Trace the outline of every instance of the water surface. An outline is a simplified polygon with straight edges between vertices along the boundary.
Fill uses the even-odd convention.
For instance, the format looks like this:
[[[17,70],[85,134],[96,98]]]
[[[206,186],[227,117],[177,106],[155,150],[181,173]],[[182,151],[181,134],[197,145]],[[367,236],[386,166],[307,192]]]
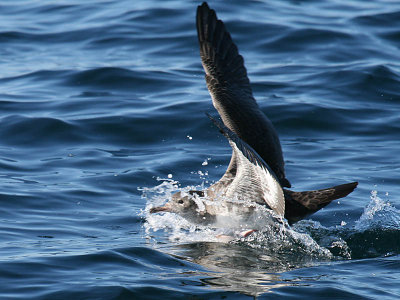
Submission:
[[[209,1],[210,5],[224,21],[244,57],[255,96],[261,108],[273,122],[281,139],[288,178],[296,191],[321,188],[358,180],[359,187],[346,198],[335,202],[282,235],[268,231],[248,239],[225,243],[215,240],[215,229],[196,227],[173,215],[149,216],[146,207],[166,201],[174,190],[208,185],[220,178],[229,162],[231,149],[225,139],[210,123],[204,112],[215,114],[205,83],[199,56],[195,25],[196,1],[1,1],[0,6],[0,125],[0,255],[1,299],[217,299],[252,299],[256,294],[259,298],[288,299],[333,297],[339,299],[397,299],[400,295],[399,280],[400,276],[399,149],[400,116],[400,4],[396,1],[247,1]]]

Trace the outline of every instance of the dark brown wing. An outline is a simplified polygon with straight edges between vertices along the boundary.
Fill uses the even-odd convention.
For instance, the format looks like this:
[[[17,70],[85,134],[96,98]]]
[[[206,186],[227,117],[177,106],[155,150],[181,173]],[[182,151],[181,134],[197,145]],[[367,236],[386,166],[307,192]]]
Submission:
[[[327,205],[332,201],[346,196],[350,193],[356,188],[358,184],[356,181],[352,183],[344,184],[325,189],[311,191],[295,192],[288,190],[284,189],[285,199],[285,218],[292,224],[314,213]]]
[[[206,83],[212,97],[214,107],[217,109],[225,125],[254,149],[276,174],[281,185],[286,187],[290,187],[290,183],[285,177],[283,156],[279,139],[276,131],[270,121],[260,109],[253,97],[252,92],[243,59],[221,20],[218,20],[215,11],[209,8],[206,2],[197,8],[197,16],[196,20],[201,59],[206,75]]]

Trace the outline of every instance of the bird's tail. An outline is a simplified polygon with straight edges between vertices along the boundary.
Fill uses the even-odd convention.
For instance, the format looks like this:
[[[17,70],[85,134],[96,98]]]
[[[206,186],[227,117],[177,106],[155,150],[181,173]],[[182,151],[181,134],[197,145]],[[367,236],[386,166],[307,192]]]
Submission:
[[[327,205],[332,201],[346,196],[352,192],[357,186],[359,182],[354,182],[352,183],[344,184],[325,189],[309,191],[297,192],[292,191],[284,189],[285,199],[285,217],[289,222],[290,225],[314,213]]]

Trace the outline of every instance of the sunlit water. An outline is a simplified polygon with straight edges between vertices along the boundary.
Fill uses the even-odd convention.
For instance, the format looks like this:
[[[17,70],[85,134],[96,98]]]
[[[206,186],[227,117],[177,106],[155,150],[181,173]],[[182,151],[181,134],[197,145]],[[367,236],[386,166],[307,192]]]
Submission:
[[[196,1],[33,1],[4,1],[0,3],[0,190],[0,299],[211,299],[230,298],[316,299],[329,297],[337,299],[397,299],[400,295],[399,281],[400,275],[399,151],[400,114],[400,4],[396,1],[228,1],[210,1],[210,5],[225,22],[245,60],[255,97],[278,131],[284,154],[287,176],[296,191],[323,188],[358,180],[359,187],[346,198],[336,201],[309,218],[289,227],[271,222],[261,207],[257,212],[258,231],[244,238],[240,234],[244,224],[197,225],[170,213],[149,215],[149,208],[167,202],[174,191],[205,188],[223,176],[232,151],[226,140],[210,122],[203,112],[215,113],[205,83],[199,56],[195,26]]]

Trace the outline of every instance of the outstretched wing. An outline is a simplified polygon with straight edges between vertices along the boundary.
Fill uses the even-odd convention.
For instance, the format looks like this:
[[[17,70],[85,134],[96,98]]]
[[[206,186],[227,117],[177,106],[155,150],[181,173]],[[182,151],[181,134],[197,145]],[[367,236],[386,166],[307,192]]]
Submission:
[[[284,189],[284,193],[286,201],[285,217],[289,222],[290,225],[314,213],[327,205],[334,200],[347,196],[350,193],[358,186],[358,182],[353,182],[319,190],[296,192]]]
[[[197,16],[196,21],[200,51],[201,60],[206,74],[206,82],[213,101],[213,104],[219,113],[225,125],[239,137],[253,148],[276,174],[282,186],[290,187],[290,183],[285,177],[283,156],[279,139],[275,129],[270,121],[260,109],[253,96],[243,59],[222,21],[217,19],[215,11],[209,8],[206,2],[197,8]]]
[[[208,116],[220,130],[223,135],[227,138],[233,150],[232,158],[235,159],[234,165],[235,165],[234,171],[235,175],[231,178],[230,174],[231,182],[227,186],[225,192],[225,196],[229,198],[237,197],[241,200],[250,200],[268,206],[278,214],[283,217],[285,212],[285,201],[282,188],[275,174],[260,156],[246,143],[242,140],[233,132],[220,122],[208,115]],[[225,177],[227,173],[232,171],[229,167],[223,178]]]

